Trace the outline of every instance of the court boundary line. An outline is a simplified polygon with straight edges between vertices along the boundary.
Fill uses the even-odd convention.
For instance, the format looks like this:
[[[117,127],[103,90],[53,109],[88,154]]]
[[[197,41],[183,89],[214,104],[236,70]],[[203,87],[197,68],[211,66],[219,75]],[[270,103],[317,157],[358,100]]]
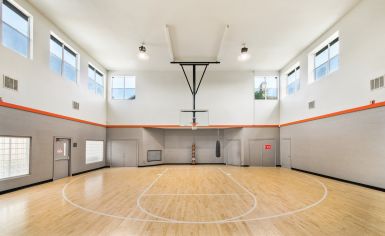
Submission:
[[[243,195],[245,194],[243,193],[161,193],[157,194],[145,194],[142,196],[150,196],[148,197],[155,196],[233,196],[238,195],[236,196]]]
[[[318,205],[326,199],[328,195],[328,190],[324,183],[316,178],[310,175],[296,172],[297,174],[305,176],[320,184],[324,191],[323,196],[317,201],[313,203],[298,209],[278,214],[268,216],[264,216],[247,219],[241,219],[226,221],[219,223],[208,223],[200,222],[196,224],[223,224],[230,223],[245,222],[265,220],[270,219],[293,215],[305,211]],[[65,201],[74,207],[84,211],[98,215],[122,220],[126,220],[142,222],[164,223],[185,224],[191,224],[193,223],[179,222],[173,222],[166,220],[147,219],[139,218],[124,216],[119,216],[101,212],[86,208],[75,203],[68,198],[66,194],[66,190],[69,185],[79,180],[88,175],[92,175],[92,173],[78,177],[70,182],[66,183],[62,189],[62,196]],[[157,178],[161,178],[159,173]]]
[[[167,167],[166,171],[162,172],[162,175],[161,175],[142,192],[137,199],[137,207],[146,214],[155,218],[163,220],[167,220],[171,223],[197,224],[219,224],[228,222],[239,219],[242,217],[246,216],[252,212],[256,208],[257,204],[257,200],[254,194],[253,194],[246,188],[233,178],[222,170],[221,168],[218,168],[222,174],[226,177],[227,177],[247,193],[251,196],[253,200],[253,204],[248,210],[241,214],[236,216],[220,220],[204,221],[194,221],[180,220],[169,218],[163,217],[150,212],[146,209],[141,206],[141,201],[142,197],[146,194],[146,192],[150,190],[160,178],[168,169]]]

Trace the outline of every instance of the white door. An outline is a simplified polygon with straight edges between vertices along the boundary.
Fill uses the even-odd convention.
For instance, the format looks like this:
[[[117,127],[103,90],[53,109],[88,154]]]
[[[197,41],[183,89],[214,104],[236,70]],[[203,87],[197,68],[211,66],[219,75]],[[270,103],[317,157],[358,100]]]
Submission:
[[[241,166],[241,144],[240,140],[229,140],[226,147],[227,151],[227,163],[225,164],[231,165]]]
[[[138,152],[137,141],[135,140],[113,140],[115,141],[111,141],[111,167],[134,167],[138,166]]]
[[[291,139],[282,139],[281,142],[281,150],[280,148],[281,156],[280,154],[281,160],[281,166],[287,168],[291,168]]]
[[[54,141],[54,169],[53,178],[54,180],[62,178],[67,177],[70,175],[70,153],[71,149],[70,146],[71,142],[70,139],[66,138],[55,138]]]

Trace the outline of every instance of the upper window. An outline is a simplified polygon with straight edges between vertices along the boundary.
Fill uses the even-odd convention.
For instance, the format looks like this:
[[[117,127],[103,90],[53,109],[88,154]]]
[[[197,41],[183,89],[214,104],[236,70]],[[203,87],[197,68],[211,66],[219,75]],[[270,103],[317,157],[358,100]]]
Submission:
[[[133,100],[136,98],[135,87],[135,76],[116,76],[112,77],[112,99],[119,100]]]
[[[26,57],[30,57],[30,17],[18,8],[10,3],[9,1],[3,0],[2,3],[2,42],[5,47],[9,48]]]
[[[92,141],[86,140],[86,164],[94,163],[103,161],[104,143],[104,141]]]
[[[293,94],[299,90],[300,88],[300,68],[299,66],[294,69],[295,70],[290,71],[287,75],[287,93],[288,95]]]
[[[318,80],[333,72],[338,70],[339,66],[339,38],[337,37],[325,46],[320,50],[315,53],[314,62],[314,80]]]
[[[274,76],[259,76],[255,77],[255,99],[260,100],[273,100],[278,98],[278,77]]]
[[[104,90],[104,78],[103,74],[96,69],[91,65],[89,65],[88,68],[88,89],[93,92],[99,95],[103,96]]]
[[[77,80],[77,54],[62,42],[55,37],[51,35],[50,40],[50,66],[52,70],[63,76],[67,79],[76,82]]]
[[[20,137],[14,137],[0,136],[0,180],[7,178],[20,176],[29,174],[30,149],[30,138]]]

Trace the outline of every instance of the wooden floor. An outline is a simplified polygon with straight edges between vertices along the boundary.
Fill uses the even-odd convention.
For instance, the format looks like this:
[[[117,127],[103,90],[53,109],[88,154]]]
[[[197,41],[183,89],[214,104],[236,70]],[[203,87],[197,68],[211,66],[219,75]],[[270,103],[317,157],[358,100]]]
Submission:
[[[385,235],[385,193],[281,168],[268,168],[213,166],[160,166],[143,168],[120,168],[104,169],[38,186],[6,194],[0,196],[0,235],[188,235],[374,235]]]

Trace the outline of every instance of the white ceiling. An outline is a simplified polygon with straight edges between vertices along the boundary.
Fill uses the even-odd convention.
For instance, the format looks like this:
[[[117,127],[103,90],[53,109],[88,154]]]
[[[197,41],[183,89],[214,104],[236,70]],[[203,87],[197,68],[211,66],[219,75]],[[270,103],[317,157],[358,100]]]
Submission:
[[[215,59],[225,25],[230,24],[223,46],[221,64],[212,66],[210,70],[240,70],[275,71],[280,69],[314,40],[330,27],[356,4],[360,1],[358,0],[203,0],[64,0],[28,0],[99,62],[109,70],[167,70],[180,69],[175,65],[170,65],[169,50],[165,35],[165,24],[170,25],[175,57],[182,59]],[[242,45],[245,41],[253,58],[246,62],[236,61]],[[147,61],[141,61],[137,59],[138,48],[143,40],[146,44],[151,58]]]

